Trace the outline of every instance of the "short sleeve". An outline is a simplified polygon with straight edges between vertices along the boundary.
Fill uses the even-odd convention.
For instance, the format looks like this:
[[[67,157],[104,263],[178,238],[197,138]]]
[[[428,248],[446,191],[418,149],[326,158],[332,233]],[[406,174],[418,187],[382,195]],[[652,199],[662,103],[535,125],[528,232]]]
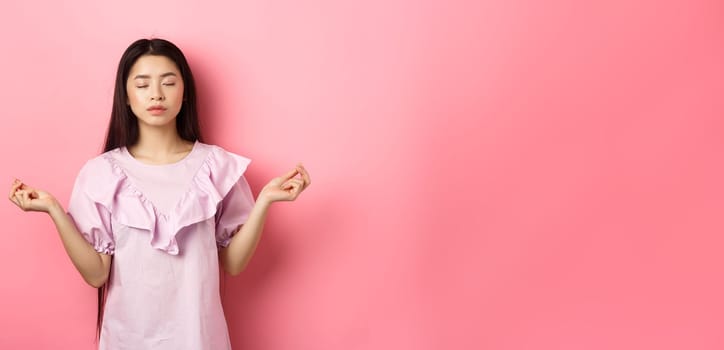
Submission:
[[[115,244],[111,228],[111,215],[109,210],[104,205],[93,199],[90,191],[94,186],[93,181],[102,181],[103,179],[94,178],[89,172],[86,166],[80,172],[75,182],[71,195],[68,208],[68,213],[75,224],[78,230],[85,240],[89,242],[97,252],[105,254],[113,254],[115,249]]]
[[[231,239],[239,226],[245,223],[255,203],[253,195],[250,187],[243,174],[226,195],[219,205],[216,216],[216,237],[217,245],[221,247],[227,247]]]

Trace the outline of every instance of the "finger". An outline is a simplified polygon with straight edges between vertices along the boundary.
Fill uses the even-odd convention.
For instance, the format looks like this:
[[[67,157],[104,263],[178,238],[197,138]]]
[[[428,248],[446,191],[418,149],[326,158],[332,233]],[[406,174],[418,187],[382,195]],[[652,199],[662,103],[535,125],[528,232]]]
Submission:
[[[27,203],[24,195],[26,191],[22,190],[18,190],[15,195],[15,199],[16,199],[21,209],[26,210],[27,210]]]
[[[303,185],[299,182],[295,182],[291,185],[293,186],[291,191],[291,199],[294,200],[296,199],[303,189]]]
[[[303,190],[305,186],[305,182],[301,179],[300,179],[294,178],[296,179],[289,180],[296,184],[298,184],[300,189]]]
[[[33,195],[35,191],[31,191],[23,190],[22,195],[24,208],[25,210],[29,210],[34,206],[33,202],[35,198]]]
[[[23,185],[19,180],[15,180],[11,188],[9,195],[10,198],[12,198],[17,190]]]
[[[301,175],[303,180],[304,180],[304,188],[308,187],[311,183],[311,180],[308,172],[301,163],[298,166],[298,170]]]
[[[288,189],[292,188],[295,184],[299,186],[299,187],[303,187],[304,185],[302,180],[294,178],[289,180],[284,184],[283,189],[287,190]]]
[[[10,201],[14,203],[17,206],[21,208],[22,208],[18,199],[13,195],[10,199]]]
[[[31,200],[29,191],[25,190],[21,190],[20,193],[22,199],[27,203],[31,202],[29,201]]]
[[[290,195],[292,200],[301,190],[303,185],[302,184],[300,180],[294,181],[289,180],[291,181],[288,182],[288,187],[285,191]]]
[[[292,178],[298,173],[298,169],[295,168],[294,170],[290,171],[282,176],[280,177],[284,180],[288,180]]]

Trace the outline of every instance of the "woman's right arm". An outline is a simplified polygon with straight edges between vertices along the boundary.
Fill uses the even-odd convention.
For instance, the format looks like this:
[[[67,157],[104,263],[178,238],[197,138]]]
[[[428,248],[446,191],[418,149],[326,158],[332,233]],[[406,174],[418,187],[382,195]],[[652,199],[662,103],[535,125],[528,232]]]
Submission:
[[[47,192],[32,188],[16,180],[11,188],[9,199],[24,211],[34,211],[45,212],[49,214],[55,225],[65,249],[75,267],[80,273],[85,281],[90,285],[97,288],[103,285],[107,280],[109,273],[111,261],[111,256],[97,252],[90,243],[85,240],[79,232],[75,224],[55,198]]]

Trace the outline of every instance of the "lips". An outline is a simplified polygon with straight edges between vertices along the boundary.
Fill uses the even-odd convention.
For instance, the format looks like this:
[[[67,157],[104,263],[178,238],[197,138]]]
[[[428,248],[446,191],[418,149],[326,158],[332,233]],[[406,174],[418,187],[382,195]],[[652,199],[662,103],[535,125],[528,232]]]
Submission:
[[[147,109],[148,113],[155,116],[160,116],[165,114],[166,108],[162,106],[152,106],[148,108]]]

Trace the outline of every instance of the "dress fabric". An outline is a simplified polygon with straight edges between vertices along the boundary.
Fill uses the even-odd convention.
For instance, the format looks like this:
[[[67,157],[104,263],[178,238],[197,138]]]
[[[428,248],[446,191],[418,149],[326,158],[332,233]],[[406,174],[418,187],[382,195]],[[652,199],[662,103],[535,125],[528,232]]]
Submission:
[[[253,194],[243,174],[250,163],[249,159],[226,151],[218,146],[195,142],[191,152],[182,160],[172,164],[150,165],[138,161],[123,147],[109,151],[88,161],[80,170],[71,195],[68,212],[83,236],[98,252],[113,256],[99,346],[101,350],[131,349],[136,350],[231,349],[229,336],[220,298],[218,248],[227,246],[236,229],[245,222],[254,204]]]

